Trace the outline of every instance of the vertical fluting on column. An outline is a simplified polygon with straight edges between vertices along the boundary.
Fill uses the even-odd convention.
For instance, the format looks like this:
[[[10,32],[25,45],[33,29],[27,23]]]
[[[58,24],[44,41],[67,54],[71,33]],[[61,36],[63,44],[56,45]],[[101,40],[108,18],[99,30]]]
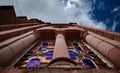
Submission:
[[[66,43],[65,39],[63,34],[57,34],[56,38],[54,51],[53,58],[54,59],[60,57],[64,57],[69,58],[69,55]]]

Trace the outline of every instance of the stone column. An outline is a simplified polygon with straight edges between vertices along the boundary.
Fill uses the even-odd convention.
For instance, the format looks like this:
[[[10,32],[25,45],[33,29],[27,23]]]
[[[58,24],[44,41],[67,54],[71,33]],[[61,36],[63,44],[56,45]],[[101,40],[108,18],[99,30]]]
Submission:
[[[106,41],[106,38],[103,37],[99,35],[92,33],[91,34],[87,34],[85,38],[85,41],[91,46],[99,52],[104,56],[116,66],[120,68],[120,56],[119,58],[120,52],[120,47],[116,45],[120,45],[120,43],[114,40],[108,39],[108,37]]]
[[[63,34],[57,34],[55,44],[54,52],[53,59],[60,57],[64,57],[69,58],[69,55],[67,47],[64,36]]]

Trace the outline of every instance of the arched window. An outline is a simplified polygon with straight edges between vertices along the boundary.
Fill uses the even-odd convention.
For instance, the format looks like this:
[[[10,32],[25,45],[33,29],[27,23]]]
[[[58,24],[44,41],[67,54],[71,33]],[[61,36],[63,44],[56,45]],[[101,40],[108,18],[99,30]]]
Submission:
[[[79,47],[74,47],[75,50],[83,50]]]
[[[76,59],[77,55],[75,52],[71,51],[69,51],[70,58],[72,59]]]
[[[43,51],[47,49],[48,45],[48,43],[43,43],[39,50],[42,50]]]
[[[95,53],[91,51],[89,51],[88,54],[90,55],[94,55]]]
[[[82,60],[82,61],[85,66],[90,66],[88,67],[95,68],[96,67],[94,63],[90,60],[86,59]]]
[[[77,43],[73,43],[74,49],[77,50],[82,50]]]
[[[73,43],[73,46],[78,47],[78,44],[77,43]]]
[[[26,66],[26,67],[30,68],[31,67],[38,67],[40,64],[40,59],[31,59]]]
[[[45,53],[46,59],[52,59],[53,57],[53,51],[49,51]]]
[[[89,50],[88,55],[91,56],[93,58],[99,58],[94,52],[90,51]]]

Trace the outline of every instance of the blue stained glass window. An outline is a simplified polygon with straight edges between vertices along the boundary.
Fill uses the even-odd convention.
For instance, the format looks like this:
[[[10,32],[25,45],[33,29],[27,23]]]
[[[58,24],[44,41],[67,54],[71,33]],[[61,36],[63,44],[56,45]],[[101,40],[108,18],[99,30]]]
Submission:
[[[28,68],[32,67],[36,67],[40,65],[40,59],[32,59],[32,61],[31,59],[27,65]]]
[[[85,59],[81,61],[83,62],[85,66],[88,66],[94,68],[96,67],[92,61]]]
[[[45,53],[48,55],[53,55],[53,51],[49,51]]]
[[[79,47],[74,47],[75,50],[83,50]]]
[[[69,54],[72,55],[76,55],[76,53],[72,51],[69,51]]]
[[[45,53],[46,59],[52,59],[53,55],[53,51],[49,51]]]
[[[52,59],[53,56],[51,55],[46,55],[46,59]]]
[[[77,54],[75,52],[71,51],[69,51],[70,58],[75,59],[76,59]]]
[[[48,49],[45,47],[40,47],[40,51],[41,49],[42,51]]]
[[[41,47],[38,49],[43,51],[47,49],[48,45],[48,43],[43,43]]]
[[[48,45],[46,42],[45,44],[44,44],[40,47],[40,51],[41,50],[43,51],[47,49]]]
[[[75,59],[76,59],[76,56],[74,56],[70,55],[70,58]]]

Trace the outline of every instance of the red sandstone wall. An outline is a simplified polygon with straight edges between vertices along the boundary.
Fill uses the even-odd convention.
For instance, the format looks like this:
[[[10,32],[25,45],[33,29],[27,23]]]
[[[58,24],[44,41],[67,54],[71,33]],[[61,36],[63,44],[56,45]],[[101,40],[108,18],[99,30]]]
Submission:
[[[42,21],[35,19],[27,20],[27,17],[22,17],[24,16],[20,17],[16,17],[15,11],[13,6],[0,6],[0,25],[13,24],[27,23],[42,23]]]
[[[18,17],[17,16],[16,21],[17,24],[24,23],[28,23],[27,17]]]
[[[119,73],[119,70],[109,69],[83,69],[79,68],[81,69],[77,68],[77,69],[73,67],[71,68],[64,68],[66,67],[62,68],[51,68],[53,67],[49,68],[39,67],[41,68],[31,68],[27,69],[23,68],[24,69],[12,68],[2,68],[0,69],[0,73]]]
[[[25,27],[23,28],[15,29],[7,31],[4,31],[0,33],[0,38],[1,36],[0,41],[0,42],[5,41],[7,39],[17,36],[30,31],[34,30],[43,26],[45,25],[35,25],[33,26]]]
[[[14,12],[13,6],[1,6],[0,9],[0,24],[3,24],[1,25],[6,24],[11,24],[15,23],[16,17],[15,10]]]
[[[86,31],[90,31],[99,35],[109,38],[113,40],[119,41],[120,43],[120,33],[107,31],[105,30],[100,29],[96,28],[88,27],[84,26],[80,26],[76,25],[77,26],[80,28],[84,29]]]

